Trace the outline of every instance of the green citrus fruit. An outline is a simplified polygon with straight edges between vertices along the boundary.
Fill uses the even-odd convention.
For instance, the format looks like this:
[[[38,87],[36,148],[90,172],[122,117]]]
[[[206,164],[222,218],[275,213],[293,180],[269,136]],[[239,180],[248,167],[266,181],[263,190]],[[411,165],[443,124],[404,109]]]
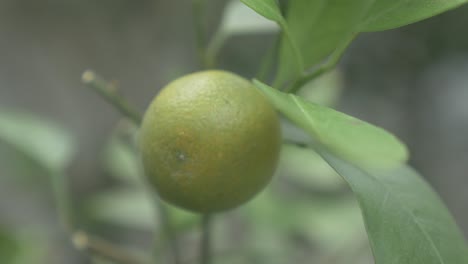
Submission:
[[[248,81],[232,73],[221,71],[204,71],[184,76],[170,83],[156,96],[145,113],[140,133],[140,146],[143,165],[149,181],[164,200],[177,206],[197,212],[206,213],[221,211],[235,207],[247,201],[266,186],[274,172],[279,155],[281,139],[279,122],[277,114],[264,95]]]

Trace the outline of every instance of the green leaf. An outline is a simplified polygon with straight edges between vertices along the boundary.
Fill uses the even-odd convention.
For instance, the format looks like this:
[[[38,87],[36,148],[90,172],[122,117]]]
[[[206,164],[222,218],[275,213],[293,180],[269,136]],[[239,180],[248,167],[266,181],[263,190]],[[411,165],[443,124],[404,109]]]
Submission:
[[[460,231],[451,215],[434,191],[430,187],[415,171],[405,165],[391,170],[381,171],[360,169],[334,156],[323,149],[320,153],[329,164],[349,183],[359,202],[362,212],[376,264],[396,263],[401,264],[457,264],[468,263],[467,245]]]
[[[468,0],[440,0],[436,1],[432,0],[410,0],[412,1],[404,0],[376,0],[363,21],[360,26],[360,31],[380,31],[399,27],[419,21],[428,18],[457,7],[464,4],[468,3]]]
[[[254,84],[263,91],[279,111],[299,127],[303,129],[311,135],[315,141],[324,146],[333,153],[344,159],[360,166],[376,168],[379,167],[390,167],[398,165],[406,161],[408,157],[407,148],[396,137],[382,129],[358,119],[332,109],[309,102],[297,96],[280,92],[258,81],[254,80]]]
[[[266,18],[281,24],[283,20],[280,10],[275,0],[241,0],[243,3],[258,13]]]
[[[335,50],[339,46],[347,42],[357,31],[357,27],[367,12],[373,1],[371,0],[357,0],[353,1],[343,0],[318,0],[314,1],[306,0],[297,0],[293,1],[289,1],[286,17],[286,23],[282,27],[284,33],[282,40],[279,57],[279,63],[276,84],[281,85],[290,80],[294,80],[309,69],[322,61]]]
[[[0,110],[0,141],[7,143],[36,161],[45,168],[52,171],[61,171],[67,166],[70,161],[75,148],[74,140],[68,132],[53,122],[42,117],[39,117],[28,113]]]

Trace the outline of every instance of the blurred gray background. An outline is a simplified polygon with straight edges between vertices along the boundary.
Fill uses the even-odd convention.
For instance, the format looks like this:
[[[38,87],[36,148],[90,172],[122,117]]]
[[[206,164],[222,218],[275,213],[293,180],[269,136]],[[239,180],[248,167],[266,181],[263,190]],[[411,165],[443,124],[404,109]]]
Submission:
[[[46,116],[60,123],[75,135],[80,145],[70,169],[74,197],[82,197],[107,184],[101,167],[101,151],[120,117],[115,110],[80,82],[82,71],[91,68],[107,79],[116,80],[122,93],[142,111],[161,87],[173,78],[198,69],[190,6],[190,1],[60,0],[37,1],[31,0],[0,0],[0,109],[19,109]],[[419,23],[395,30],[362,34],[349,48],[340,65],[345,81],[344,93],[338,105],[339,109],[383,127],[397,134],[410,148],[412,165],[423,174],[444,200],[468,237],[468,28],[468,5]],[[0,170],[0,224],[20,228],[26,225],[42,225],[49,228],[51,234],[59,233],[51,195],[16,182],[8,169],[8,159],[2,159]],[[273,40],[272,36],[266,35],[232,37],[222,50],[220,66],[250,78],[254,75],[265,46]],[[207,18],[212,33],[221,15],[224,1],[211,1]],[[62,261],[70,255],[77,257],[76,264],[86,260],[69,245],[66,252],[55,252],[56,263],[73,263]]]

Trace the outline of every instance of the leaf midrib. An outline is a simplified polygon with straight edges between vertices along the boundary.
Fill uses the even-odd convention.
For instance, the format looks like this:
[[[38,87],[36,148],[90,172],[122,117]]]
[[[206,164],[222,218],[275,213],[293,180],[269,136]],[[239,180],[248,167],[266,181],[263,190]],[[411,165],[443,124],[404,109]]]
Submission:
[[[423,235],[430,244],[436,254],[440,264],[445,264],[445,262],[442,257],[438,249],[435,245],[434,242],[430,236],[427,232],[422,226],[420,222],[418,221],[416,216],[412,213],[410,209],[406,207],[404,203],[400,200],[399,196],[393,193],[391,188],[383,181],[378,178],[373,176],[367,172],[361,169],[357,169],[360,170],[365,175],[378,183],[382,186],[383,186],[386,191],[388,194],[393,196],[395,200],[399,203],[401,207],[406,213],[410,215],[416,225]]]
[[[431,237],[423,227],[421,223],[418,220],[416,216],[412,213],[410,209],[406,207],[399,197],[399,196],[393,193],[391,188],[383,181],[378,178],[373,176],[369,173],[363,170],[358,168],[363,174],[372,179],[382,186],[386,191],[386,196],[393,196],[395,200],[399,203],[402,209],[409,215],[416,225],[420,231],[432,247],[436,254],[440,264],[445,264],[445,263],[439,251]],[[315,123],[313,119],[305,110],[298,98],[291,94],[289,95],[296,105],[301,112],[305,117],[312,125]]]

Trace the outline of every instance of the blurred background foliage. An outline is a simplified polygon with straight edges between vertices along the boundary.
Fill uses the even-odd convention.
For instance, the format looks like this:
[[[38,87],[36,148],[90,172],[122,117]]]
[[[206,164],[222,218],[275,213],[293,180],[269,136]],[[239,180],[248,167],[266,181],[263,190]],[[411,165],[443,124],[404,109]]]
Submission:
[[[118,84],[120,91],[142,112],[161,87],[173,78],[199,69],[189,1],[145,1],[1,0],[0,5],[0,263],[107,263],[75,250],[68,233],[61,229],[54,195],[60,195],[50,179],[65,178],[73,207],[73,222],[76,227],[115,243],[142,252],[151,252],[153,232],[162,232],[151,196],[147,192],[134,143],[137,129],[121,118],[117,112],[80,83],[81,72],[90,68]],[[400,29],[360,35],[347,51],[338,69],[309,84],[299,93],[310,100],[332,106],[394,132],[410,147],[412,165],[422,173],[442,197],[464,231],[468,236],[468,141],[465,137],[468,133],[468,51],[468,5],[458,9]],[[251,202],[233,211],[217,216],[214,223],[214,251],[216,263],[372,263],[364,229],[356,202],[346,185],[315,153],[296,144],[305,135],[285,122],[285,141],[277,174],[271,185]],[[222,19],[223,8],[228,1],[209,1],[206,19],[210,35],[220,25],[225,30],[220,40],[225,39],[225,45],[219,47],[219,67],[236,72],[248,78],[256,76],[263,56],[275,40],[277,28],[237,6],[229,5],[230,15]],[[171,207],[167,207],[177,233],[177,242],[183,250],[183,258],[188,264],[197,258],[199,216]]]

